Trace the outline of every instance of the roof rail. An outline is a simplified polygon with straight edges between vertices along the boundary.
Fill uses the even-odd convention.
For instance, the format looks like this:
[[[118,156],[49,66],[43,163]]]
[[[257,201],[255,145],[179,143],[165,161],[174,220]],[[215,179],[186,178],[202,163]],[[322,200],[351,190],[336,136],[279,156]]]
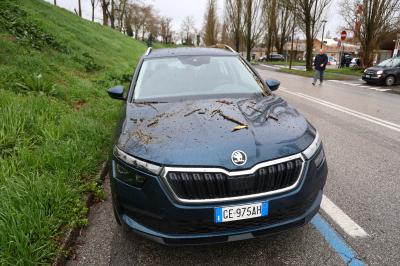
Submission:
[[[228,50],[233,53],[237,53],[234,49],[229,46],[225,44],[218,43],[209,47],[215,48],[224,49]]]
[[[227,45],[224,45],[224,48],[231,51],[231,52],[236,53],[237,53],[233,48]]]
[[[149,47],[146,52],[145,55],[148,56],[152,51],[152,47]]]

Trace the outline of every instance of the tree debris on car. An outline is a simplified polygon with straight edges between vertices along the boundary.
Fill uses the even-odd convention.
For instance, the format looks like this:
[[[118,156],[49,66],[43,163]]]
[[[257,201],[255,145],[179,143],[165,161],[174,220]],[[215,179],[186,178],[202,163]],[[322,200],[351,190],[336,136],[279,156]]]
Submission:
[[[190,116],[191,115],[195,113],[196,112],[200,111],[202,109],[199,108],[197,109],[196,109],[190,112],[185,114],[184,117]]]
[[[224,104],[229,105],[233,104],[233,101],[221,100],[217,100],[216,102]]]
[[[243,129],[248,129],[248,125],[237,125],[239,126],[235,126],[232,131],[233,132]]]
[[[148,124],[147,127],[150,127],[155,125],[158,124],[159,120],[160,119],[155,119],[155,120]]]

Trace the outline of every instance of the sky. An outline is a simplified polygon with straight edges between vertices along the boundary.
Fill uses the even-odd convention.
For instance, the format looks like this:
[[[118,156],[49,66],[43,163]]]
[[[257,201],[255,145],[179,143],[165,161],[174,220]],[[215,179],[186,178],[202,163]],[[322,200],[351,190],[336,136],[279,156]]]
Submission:
[[[167,16],[172,18],[173,28],[174,32],[179,32],[182,20],[187,16],[193,16],[196,28],[201,29],[203,25],[203,19],[206,7],[207,0],[141,0],[146,3],[153,5],[160,15]],[[343,22],[343,20],[339,14],[339,10],[340,0],[332,0],[332,2],[327,15],[326,34],[329,30],[331,37],[339,37],[340,27]],[[73,12],[74,8],[77,8],[78,0],[57,0],[57,4]],[[83,17],[90,19],[91,17],[91,9],[90,0],[81,0]],[[102,18],[101,13],[100,4],[97,4],[95,16],[96,21],[100,22]],[[224,0],[217,0],[219,14],[222,19]],[[52,4],[53,0],[44,0]]]

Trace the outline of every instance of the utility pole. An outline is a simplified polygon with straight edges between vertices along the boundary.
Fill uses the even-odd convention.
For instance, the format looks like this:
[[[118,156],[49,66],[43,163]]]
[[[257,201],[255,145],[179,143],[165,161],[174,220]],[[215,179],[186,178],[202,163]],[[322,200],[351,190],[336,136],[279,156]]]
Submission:
[[[327,21],[328,20],[322,20],[323,26],[322,36],[321,43],[321,48],[320,46],[321,50],[323,47],[324,37],[325,25]]]

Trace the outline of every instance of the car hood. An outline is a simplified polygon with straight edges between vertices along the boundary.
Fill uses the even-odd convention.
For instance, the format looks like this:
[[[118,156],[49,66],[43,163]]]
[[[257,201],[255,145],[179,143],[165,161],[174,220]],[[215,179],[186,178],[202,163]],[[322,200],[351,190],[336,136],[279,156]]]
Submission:
[[[376,66],[372,67],[367,68],[367,71],[371,71],[376,72],[380,70],[390,69],[389,68],[391,67]]]
[[[249,168],[262,161],[266,161],[299,153],[308,147],[315,137],[315,130],[297,111],[276,95],[270,96],[255,96],[244,98],[205,99],[167,103],[141,104],[131,103],[127,104],[125,119],[122,125],[117,145],[121,149],[127,153],[142,159],[163,165],[224,167],[229,170],[236,170]],[[235,166],[231,160],[231,153],[236,150],[243,150],[247,155],[247,163],[242,166]],[[249,127],[234,131],[238,123],[242,123]]]

